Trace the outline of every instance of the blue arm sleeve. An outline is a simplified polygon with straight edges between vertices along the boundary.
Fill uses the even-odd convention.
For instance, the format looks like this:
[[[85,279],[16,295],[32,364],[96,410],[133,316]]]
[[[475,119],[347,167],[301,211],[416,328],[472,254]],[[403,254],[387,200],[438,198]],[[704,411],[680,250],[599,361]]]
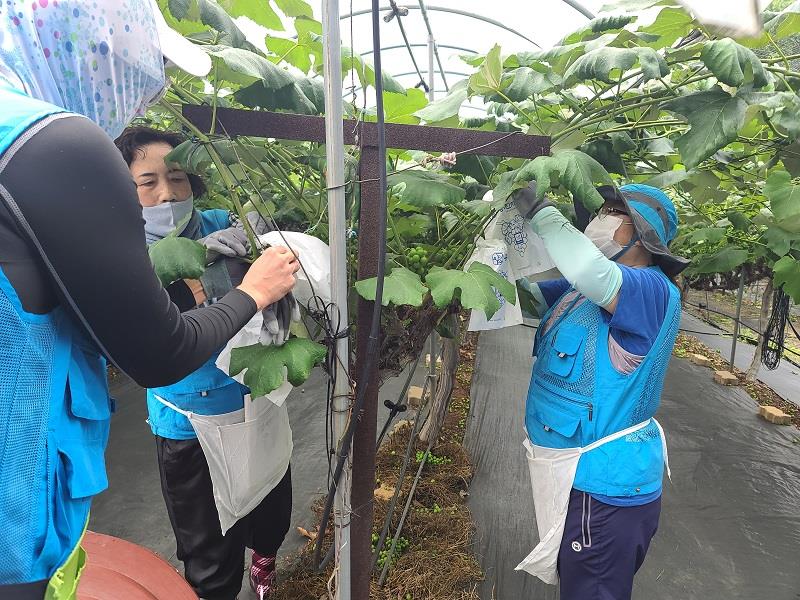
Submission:
[[[590,240],[574,227],[555,207],[550,206],[542,209],[531,219],[531,225],[535,233],[541,236],[547,251],[555,265],[565,278],[575,289],[597,305],[605,307],[614,300],[622,283],[622,274],[619,266],[604,256]]]

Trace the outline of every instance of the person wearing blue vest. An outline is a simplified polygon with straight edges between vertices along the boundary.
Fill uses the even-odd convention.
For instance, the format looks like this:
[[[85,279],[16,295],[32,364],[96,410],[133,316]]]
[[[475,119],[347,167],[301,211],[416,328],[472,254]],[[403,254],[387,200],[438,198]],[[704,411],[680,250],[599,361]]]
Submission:
[[[284,249],[268,249],[252,265],[239,285],[211,306],[181,314],[157,278],[148,255],[141,209],[128,169],[112,141],[131,120],[162,95],[165,88],[164,51],[184,68],[211,67],[207,55],[177,34],[171,38],[153,0],[95,0],[91,3],[68,0],[4,0],[0,5],[0,441],[0,555],[0,599],[74,599],[86,556],[80,547],[93,497],[108,487],[104,457],[113,405],[106,379],[106,359],[146,388],[172,385],[198,369],[260,310],[278,301],[292,289],[299,264],[295,255]]]
[[[199,414],[223,414],[241,410],[248,389],[221,371],[215,364],[216,354],[196,371],[175,384],[147,390],[148,420],[156,441],[162,491],[177,544],[177,556],[184,564],[185,577],[202,599],[233,600],[241,590],[245,548],[253,548],[250,570],[250,585],[260,600],[267,598],[276,586],[276,555],[290,527],[292,499],[291,477],[289,468],[278,485],[248,514],[223,535],[221,531],[207,459],[188,418],[157,400],[161,397],[183,410]],[[205,185],[199,176],[187,173],[165,162],[165,157],[185,139],[179,134],[142,127],[129,127],[115,142],[130,169],[142,207],[148,243],[154,243],[175,231],[180,236],[201,241],[212,254],[246,257],[247,235],[229,211],[217,209],[197,210],[193,203],[205,194]],[[223,262],[217,259],[200,279],[201,299],[211,301],[224,295],[236,281]],[[257,236],[270,230],[267,223],[254,212],[247,216]],[[180,308],[193,308],[197,297],[186,302],[175,300]],[[181,293],[173,291],[173,299]]]
[[[622,600],[631,598],[634,575],[642,564],[659,522],[664,464],[669,472],[663,430],[654,418],[680,320],[680,296],[671,279],[687,266],[688,261],[671,253],[668,247],[676,233],[678,219],[674,205],[663,191],[647,185],[604,186],[598,189],[605,203],[582,234],[532,185],[513,194],[515,205],[543,240],[546,249],[563,278],[529,284],[540,321],[534,344],[534,361],[526,408],[527,450],[540,543],[517,567],[553,584],[559,581],[561,600]]]

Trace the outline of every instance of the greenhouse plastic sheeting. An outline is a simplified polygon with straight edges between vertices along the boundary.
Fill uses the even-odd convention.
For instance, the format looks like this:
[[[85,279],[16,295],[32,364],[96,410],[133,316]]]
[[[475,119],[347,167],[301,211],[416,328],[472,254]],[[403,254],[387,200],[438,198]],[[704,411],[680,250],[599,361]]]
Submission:
[[[742,390],[713,384],[711,371],[673,357],[658,416],[667,433],[673,482],[665,484],[660,528],[634,586],[634,599],[730,600],[735,598],[782,600],[797,599],[800,586],[797,551],[800,528],[800,435],[796,428],[771,425],[756,417],[756,403]],[[481,334],[472,389],[472,406],[466,442],[476,469],[468,500],[477,526],[475,549],[487,577],[480,590],[483,600],[556,600],[557,589],[513,568],[538,542],[523,448],[524,406],[530,372],[533,329],[520,326]]]

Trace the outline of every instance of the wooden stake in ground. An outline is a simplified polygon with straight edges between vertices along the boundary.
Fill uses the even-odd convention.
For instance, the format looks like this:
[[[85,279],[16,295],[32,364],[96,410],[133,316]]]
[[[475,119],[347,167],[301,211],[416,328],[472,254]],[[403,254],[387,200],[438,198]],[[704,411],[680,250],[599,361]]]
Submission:
[[[441,338],[442,348],[442,370],[437,380],[437,384],[429,416],[419,435],[420,440],[425,443],[435,440],[446,415],[450,399],[452,395],[458,363],[460,340],[460,325],[457,315],[450,315],[454,338]]]

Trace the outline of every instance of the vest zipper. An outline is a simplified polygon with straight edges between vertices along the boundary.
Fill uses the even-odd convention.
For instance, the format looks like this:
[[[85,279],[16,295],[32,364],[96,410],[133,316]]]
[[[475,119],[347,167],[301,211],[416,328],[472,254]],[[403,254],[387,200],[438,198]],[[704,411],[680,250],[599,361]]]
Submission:
[[[592,402],[584,402],[561,396],[560,399],[581,406],[588,408],[588,419],[591,423],[593,415],[593,406]]]

